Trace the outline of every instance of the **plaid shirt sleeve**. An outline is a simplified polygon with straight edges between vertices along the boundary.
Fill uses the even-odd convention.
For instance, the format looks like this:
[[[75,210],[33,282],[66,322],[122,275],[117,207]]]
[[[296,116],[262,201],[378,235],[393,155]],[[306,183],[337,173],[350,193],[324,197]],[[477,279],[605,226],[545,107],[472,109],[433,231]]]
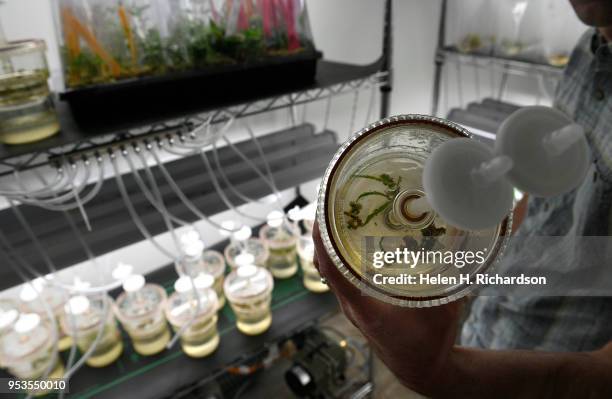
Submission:
[[[581,267],[582,261],[591,255],[577,244],[577,236],[609,236],[611,232],[612,200],[612,45],[606,43],[593,29],[589,29],[582,37],[572,54],[556,93],[555,106],[584,127],[590,147],[593,163],[583,184],[572,192],[551,199],[530,198],[527,215],[500,264],[500,268],[551,268],[571,274]],[[480,296],[474,300],[470,314],[463,326],[461,340],[462,345],[496,349],[534,349],[554,351],[584,351],[599,348],[612,339],[612,297],[540,297],[534,292],[534,296]],[[559,238],[557,247],[546,248],[534,264],[525,265],[519,261],[521,251],[527,250],[534,237],[555,236]],[[560,250],[570,254],[564,262],[552,261],[553,253]]]

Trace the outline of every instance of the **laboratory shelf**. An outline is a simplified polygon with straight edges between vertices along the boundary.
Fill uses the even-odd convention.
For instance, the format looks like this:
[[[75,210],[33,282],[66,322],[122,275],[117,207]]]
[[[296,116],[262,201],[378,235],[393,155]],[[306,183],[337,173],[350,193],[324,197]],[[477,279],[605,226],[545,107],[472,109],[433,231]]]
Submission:
[[[218,326],[220,337],[220,345],[211,356],[199,359],[190,358],[182,352],[179,344],[156,355],[146,357],[135,353],[126,332],[122,330],[124,345],[123,353],[117,361],[105,368],[91,368],[85,365],[74,375],[70,382],[68,397],[77,399],[96,398],[171,398],[176,391],[186,389],[205,380],[214,378],[224,373],[226,367],[245,363],[271,346],[314,324],[318,320],[338,309],[335,297],[330,293],[315,294],[303,288],[301,267],[299,273],[290,279],[281,280],[275,279],[272,302],[272,324],[269,330],[259,336],[247,336],[239,332],[235,326],[235,317],[228,303],[219,313]],[[177,275],[172,265],[168,265],[147,275],[147,281],[163,285],[170,294]],[[221,251],[228,242],[224,242],[211,247]],[[61,354],[65,362],[68,351]],[[119,293],[116,291],[110,294],[115,298]],[[0,371],[0,376],[7,377],[4,371]]]
[[[488,67],[492,66],[499,68],[508,73],[530,76],[537,74],[557,78],[562,74],[563,68],[540,62],[523,59],[499,56],[491,54],[471,53],[460,52],[455,47],[445,47],[438,50],[436,56],[438,61],[449,61],[474,66],[482,65]]]
[[[10,246],[12,252],[43,274],[49,272],[47,258],[57,270],[88,260],[88,253],[95,257],[146,239],[132,219],[115,180],[111,178],[102,184],[101,189],[91,201],[83,206],[93,231],[88,231],[78,209],[62,212],[47,210],[36,206],[24,205],[0,211],[1,232]],[[284,190],[320,177],[338,147],[336,135],[330,131],[315,133],[314,125],[305,124],[271,133],[259,139],[278,190]],[[211,216],[228,208],[216,189],[212,175],[223,185],[223,178],[215,162],[213,150],[204,152],[214,171],[214,175],[208,172],[200,155],[196,154],[165,163],[164,168],[173,178],[184,194],[202,213]],[[261,180],[253,169],[247,165],[228,147],[222,147],[216,154],[227,178],[244,195],[253,198],[261,198],[272,193],[272,189]],[[168,228],[159,211],[153,207],[141,190],[133,172],[122,176],[131,203],[142,223],[152,236],[166,232]],[[200,221],[200,217],[180,200],[158,165],[150,168],[158,186],[168,212],[189,223]],[[250,157],[255,165],[264,170],[264,162],[259,156],[252,140],[246,140],[234,144],[239,151]],[[0,268],[0,290],[21,283],[18,276],[9,267]],[[245,199],[226,189],[225,197],[236,206],[243,204]]]
[[[240,90],[220,90],[203,92],[199,100],[182,101],[179,96],[162,103],[153,103],[126,109],[122,112],[108,112],[101,108],[97,117],[90,116],[85,120],[81,120],[64,101],[56,100],[61,129],[58,135],[36,143],[16,146],[0,145],[0,166],[9,171],[17,167],[22,168],[43,164],[51,157],[110,143],[130,137],[178,130],[187,131],[203,123],[210,118],[213,124],[223,121],[230,115],[237,118],[306,103],[375,85],[381,85],[387,78],[389,72],[380,72],[384,57],[374,63],[366,65],[358,65],[321,60],[318,63],[316,76],[312,82],[267,87],[262,81],[243,86]]]

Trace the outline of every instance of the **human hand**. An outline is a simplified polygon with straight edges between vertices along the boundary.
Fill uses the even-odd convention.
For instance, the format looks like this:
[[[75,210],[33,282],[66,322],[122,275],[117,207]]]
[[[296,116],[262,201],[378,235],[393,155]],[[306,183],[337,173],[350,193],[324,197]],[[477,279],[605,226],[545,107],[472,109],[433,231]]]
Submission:
[[[379,357],[404,385],[420,393],[431,394],[436,384],[442,384],[444,379],[448,378],[453,364],[451,356],[457,333],[462,306],[461,302],[454,302],[447,305],[429,308],[405,308],[385,303],[363,293],[343,276],[330,259],[321,240],[318,224],[314,224],[313,235],[315,249],[314,264],[335,294],[345,315],[365,336]]]

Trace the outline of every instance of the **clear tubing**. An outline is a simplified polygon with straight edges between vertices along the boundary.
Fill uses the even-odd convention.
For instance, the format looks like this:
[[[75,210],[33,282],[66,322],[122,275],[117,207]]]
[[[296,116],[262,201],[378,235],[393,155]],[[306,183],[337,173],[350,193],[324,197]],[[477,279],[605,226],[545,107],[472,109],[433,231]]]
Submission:
[[[163,164],[160,160],[154,148],[148,148],[154,158],[162,174],[172,189],[187,208],[193,213],[197,216],[213,226],[218,229],[232,233],[239,230],[237,229],[232,230],[228,229],[213,221],[196,207],[194,203],[189,200],[171,176]],[[165,152],[169,149],[164,148]]]
[[[75,165],[71,165],[66,169],[70,187],[65,188],[65,192],[61,194],[58,192],[52,192],[43,196],[34,197],[27,195],[23,196],[21,202],[30,202],[30,203],[43,205],[47,204],[51,206],[55,204],[64,202],[72,197],[76,185],[74,184],[78,175],[78,170],[75,163]],[[19,184],[23,190],[26,190],[18,171],[16,169],[14,172]],[[84,181],[85,183],[89,177],[89,168],[88,167],[85,172]],[[79,187],[79,191],[83,190],[86,185],[82,183]]]
[[[95,350],[100,341],[103,336],[104,329],[106,325],[106,320],[108,316],[108,312],[110,311],[110,306],[106,297],[104,297],[103,302],[103,311],[104,315],[101,321],[100,326],[95,339],[92,344],[88,349],[74,365],[70,369],[66,371],[63,377],[64,379],[69,380],[76,371],[82,366]],[[105,293],[101,295],[107,295]]]
[[[215,140],[213,143],[213,159],[221,177],[224,182],[227,186],[235,195],[241,199],[246,202],[253,202],[268,206],[272,205],[264,202],[259,199],[255,199],[247,196],[240,192],[233,184],[227,176],[222,167],[218,154],[216,142]]]
[[[68,285],[60,283],[56,280],[48,280],[47,283],[52,286],[58,288],[75,293],[88,295],[101,293],[110,291],[121,286],[121,281],[115,281],[109,285],[98,287],[84,287]],[[0,240],[7,249],[12,253],[14,258],[35,278],[39,278],[44,279],[45,277],[27,263],[15,250],[0,230]]]
[[[103,169],[101,166],[101,160],[98,160],[98,174],[96,182],[93,188],[85,195],[81,198],[78,196],[75,197],[75,192],[69,194],[73,197],[78,199],[73,203],[69,203],[58,205],[48,205],[32,200],[25,200],[22,198],[14,198],[18,201],[22,203],[40,207],[44,209],[55,211],[66,211],[82,207],[93,199],[99,192],[102,186],[104,180],[103,177]],[[82,214],[84,213],[84,209],[80,209]]]
[[[200,156],[204,163],[211,178],[214,187],[217,192],[226,206],[233,211],[242,216],[258,222],[262,222],[266,220],[265,218],[261,218],[249,215],[242,212],[237,209],[232,202],[228,199],[219,183],[204,151],[200,151]]]
[[[61,191],[61,187],[65,186],[69,184],[69,180],[61,181],[67,177],[61,166],[56,171],[55,179],[51,185],[34,190],[30,191],[16,190],[10,190],[6,191],[4,190],[0,190],[0,195],[9,196],[16,195],[14,196],[29,195],[35,196],[39,194],[50,191]],[[54,186],[60,186],[59,189]]]
[[[129,199],[129,196],[126,189],[118,169],[115,154],[109,154],[114,173],[115,180],[123,200],[130,215],[133,221],[143,236],[148,240],[164,255],[173,261],[177,260],[175,256],[160,245],[150,234],[140,219]]]
[[[124,153],[124,157],[128,164],[137,184],[147,199],[156,210],[161,213],[164,212],[161,205],[157,201],[153,196],[149,189],[145,185],[139,173],[134,166],[128,153]],[[191,224],[173,215],[168,212],[169,218],[174,222],[180,225],[186,225]],[[143,167],[147,167],[146,161],[142,155],[140,149],[134,149],[140,158]]]
[[[153,193],[156,198],[157,202],[160,207],[161,211],[160,213],[165,223],[168,230],[175,245],[176,250],[180,253],[182,248],[177,239],[173,224],[169,217],[169,213],[164,203],[163,198],[156,181],[148,165],[143,158],[145,174],[148,178]],[[128,154],[125,152],[124,156]]]
[[[9,202],[11,209],[26,232],[34,244],[39,253],[42,257],[44,262],[47,266],[50,272],[57,272],[54,264],[47,252],[46,252],[35,234],[29,225],[21,212],[12,200],[9,200]]]

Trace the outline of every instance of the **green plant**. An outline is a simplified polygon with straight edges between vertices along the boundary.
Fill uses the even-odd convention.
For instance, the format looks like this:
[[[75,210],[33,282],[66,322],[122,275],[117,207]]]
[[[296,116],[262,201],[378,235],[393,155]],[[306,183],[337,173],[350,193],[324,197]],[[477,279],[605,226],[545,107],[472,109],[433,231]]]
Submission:
[[[384,173],[378,176],[366,175],[354,175],[353,178],[360,178],[374,180],[384,185],[388,189],[385,191],[378,191],[374,190],[361,193],[354,201],[349,202],[349,210],[344,212],[344,213],[349,219],[346,226],[350,229],[356,229],[367,225],[373,218],[389,209],[400,190],[401,175],[396,181],[389,175]],[[367,215],[363,221],[361,214],[363,206],[359,201],[364,198],[371,196],[382,196],[386,201],[380,205]]]

